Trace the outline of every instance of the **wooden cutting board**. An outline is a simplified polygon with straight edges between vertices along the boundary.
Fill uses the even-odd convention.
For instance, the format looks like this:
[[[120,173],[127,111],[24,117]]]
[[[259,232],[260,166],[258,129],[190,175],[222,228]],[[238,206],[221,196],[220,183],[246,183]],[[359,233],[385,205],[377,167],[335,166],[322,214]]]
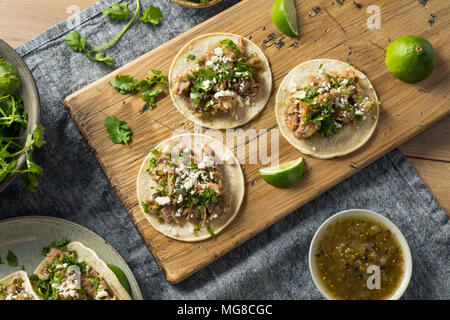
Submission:
[[[257,234],[296,209],[342,181],[450,113],[449,97],[450,19],[450,2],[445,0],[437,1],[349,1],[302,1],[297,1],[300,37],[295,39],[282,35],[272,23],[270,13],[272,1],[262,0],[245,0],[95,82],[67,97],[64,103],[73,120],[83,135],[122,203],[168,281],[176,283],[184,279]],[[242,129],[256,129],[259,141],[270,140],[276,133],[277,125],[274,112],[274,98],[281,80],[293,67],[304,61],[317,58],[332,58],[352,63],[362,69],[372,81],[382,103],[379,124],[371,140],[361,149],[348,156],[330,160],[319,160],[306,156],[307,172],[301,183],[290,189],[277,189],[263,182],[257,171],[262,165],[248,164],[248,142],[238,146],[234,151],[247,150],[243,168],[247,192],[240,213],[230,226],[215,239],[196,243],[185,243],[169,239],[155,231],[146,220],[138,205],[136,193],[136,178],[142,161],[152,147],[182,128],[192,132],[193,125],[176,110],[169,97],[160,100],[154,110],[142,112],[144,103],[139,97],[119,94],[109,85],[109,80],[119,74],[130,74],[139,79],[144,78],[148,69],[161,69],[167,74],[173,58],[186,42],[199,35],[210,32],[229,32],[244,35],[261,47],[270,61],[273,74],[273,91],[268,104],[260,115]],[[420,84],[406,84],[390,75],[384,63],[385,50],[390,40],[406,34],[423,36],[432,43],[437,53],[436,67],[432,75]],[[107,115],[115,115],[129,124],[133,131],[131,149],[111,142],[104,129],[104,120]],[[295,159],[303,155],[291,146],[279,135],[280,162]],[[382,29],[369,30],[365,22],[373,14],[365,12],[370,5],[379,5]]]

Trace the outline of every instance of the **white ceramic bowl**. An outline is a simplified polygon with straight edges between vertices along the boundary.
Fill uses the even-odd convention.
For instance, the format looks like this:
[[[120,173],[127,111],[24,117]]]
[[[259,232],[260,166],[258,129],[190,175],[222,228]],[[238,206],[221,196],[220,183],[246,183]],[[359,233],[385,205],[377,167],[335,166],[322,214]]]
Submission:
[[[392,232],[397,240],[401,248],[404,261],[404,269],[403,278],[399,286],[389,299],[390,300],[397,300],[402,296],[409,284],[412,272],[412,259],[410,249],[405,238],[397,226],[385,217],[373,211],[362,209],[353,209],[349,210],[345,210],[335,214],[329,218],[319,227],[314,236],[311,243],[309,253],[309,265],[312,278],[317,288],[326,299],[331,300],[336,299],[331,295],[330,295],[320,279],[318,273],[315,263],[314,255],[317,250],[318,242],[322,235],[327,229],[331,225],[338,219],[350,216],[357,217],[366,217],[380,223]]]

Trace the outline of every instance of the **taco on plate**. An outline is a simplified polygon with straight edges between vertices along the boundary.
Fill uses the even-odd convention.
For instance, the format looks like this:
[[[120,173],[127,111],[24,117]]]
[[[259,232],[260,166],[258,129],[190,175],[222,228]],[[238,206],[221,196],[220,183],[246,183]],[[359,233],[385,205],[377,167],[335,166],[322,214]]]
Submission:
[[[340,61],[328,59],[318,59],[302,63],[292,70],[283,80],[277,93],[275,111],[278,124],[281,132],[288,142],[303,153],[317,158],[326,159],[346,155],[358,149],[368,141],[374,131],[378,121],[379,113],[379,102],[374,88],[367,77],[360,71],[348,64]]]
[[[0,300],[40,300],[40,299],[33,290],[30,282],[26,272],[22,271],[18,271],[11,274],[0,280]]]
[[[212,33],[195,38],[183,47],[173,61],[169,74],[169,87],[172,100],[177,109],[188,119],[204,127],[219,129],[233,128],[243,125],[252,119],[263,109],[269,98],[272,85],[272,78],[269,62],[260,48],[249,40],[241,36],[227,33]]]
[[[121,284],[115,275],[102,260],[98,257],[96,253],[79,242],[70,242],[65,246],[57,248],[52,248],[45,258],[36,269],[33,275],[30,277],[31,283],[36,293],[44,300],[131,300],[130,296]]]
[[[161,233],[171,238],[189,242],[198,241],[213,237],[229,225],[238,213],[244,194],[244,183],[243,174],[239,163],[233,153],[220,142],[208,136],[197,134],[185,134],[169,138],[153,148],[142,164],[137,181],[137,191],[139,204],[145,216],[153,227]]]

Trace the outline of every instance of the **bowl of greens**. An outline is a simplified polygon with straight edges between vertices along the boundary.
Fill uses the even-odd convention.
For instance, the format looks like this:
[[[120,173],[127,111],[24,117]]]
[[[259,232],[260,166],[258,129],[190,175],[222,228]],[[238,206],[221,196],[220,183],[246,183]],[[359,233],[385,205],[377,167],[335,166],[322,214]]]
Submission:
[[[196,8],[203,8],[211,6],[216,4],[223,0],[171,0],[176,3],[187,7]]]
[[[0,192],[10,185],[12,181],[20,175],[27,189],[32,192],[38,185],[37,177],[42,173],[42,168],[33,162],[31,153],[34,148],[40,148],[45,144],[44,135],[44,128],[40,123],[40,103],[38,91],[32,74],[23,60],[8,44],[0,39]]]

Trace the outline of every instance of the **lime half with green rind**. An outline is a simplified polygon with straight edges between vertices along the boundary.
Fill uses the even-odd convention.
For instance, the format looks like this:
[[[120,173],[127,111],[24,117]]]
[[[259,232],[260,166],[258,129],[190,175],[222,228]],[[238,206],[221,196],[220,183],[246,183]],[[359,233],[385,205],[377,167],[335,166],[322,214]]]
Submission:
[[[265,181],[271,185],[280,188],[286,188],[291,187],[299,182],[299,180],[303,177],[304,173],[304,160],[301,156],[301,158],[281,164],[276,166],[260,169],[259,172],[264,181]]]
[[[294,37],[298,37],[298,25],[296,8],[295,4],[295,0],[275,0],[272,6],[271,15],[274,23],[281,32],[289,36]]]

